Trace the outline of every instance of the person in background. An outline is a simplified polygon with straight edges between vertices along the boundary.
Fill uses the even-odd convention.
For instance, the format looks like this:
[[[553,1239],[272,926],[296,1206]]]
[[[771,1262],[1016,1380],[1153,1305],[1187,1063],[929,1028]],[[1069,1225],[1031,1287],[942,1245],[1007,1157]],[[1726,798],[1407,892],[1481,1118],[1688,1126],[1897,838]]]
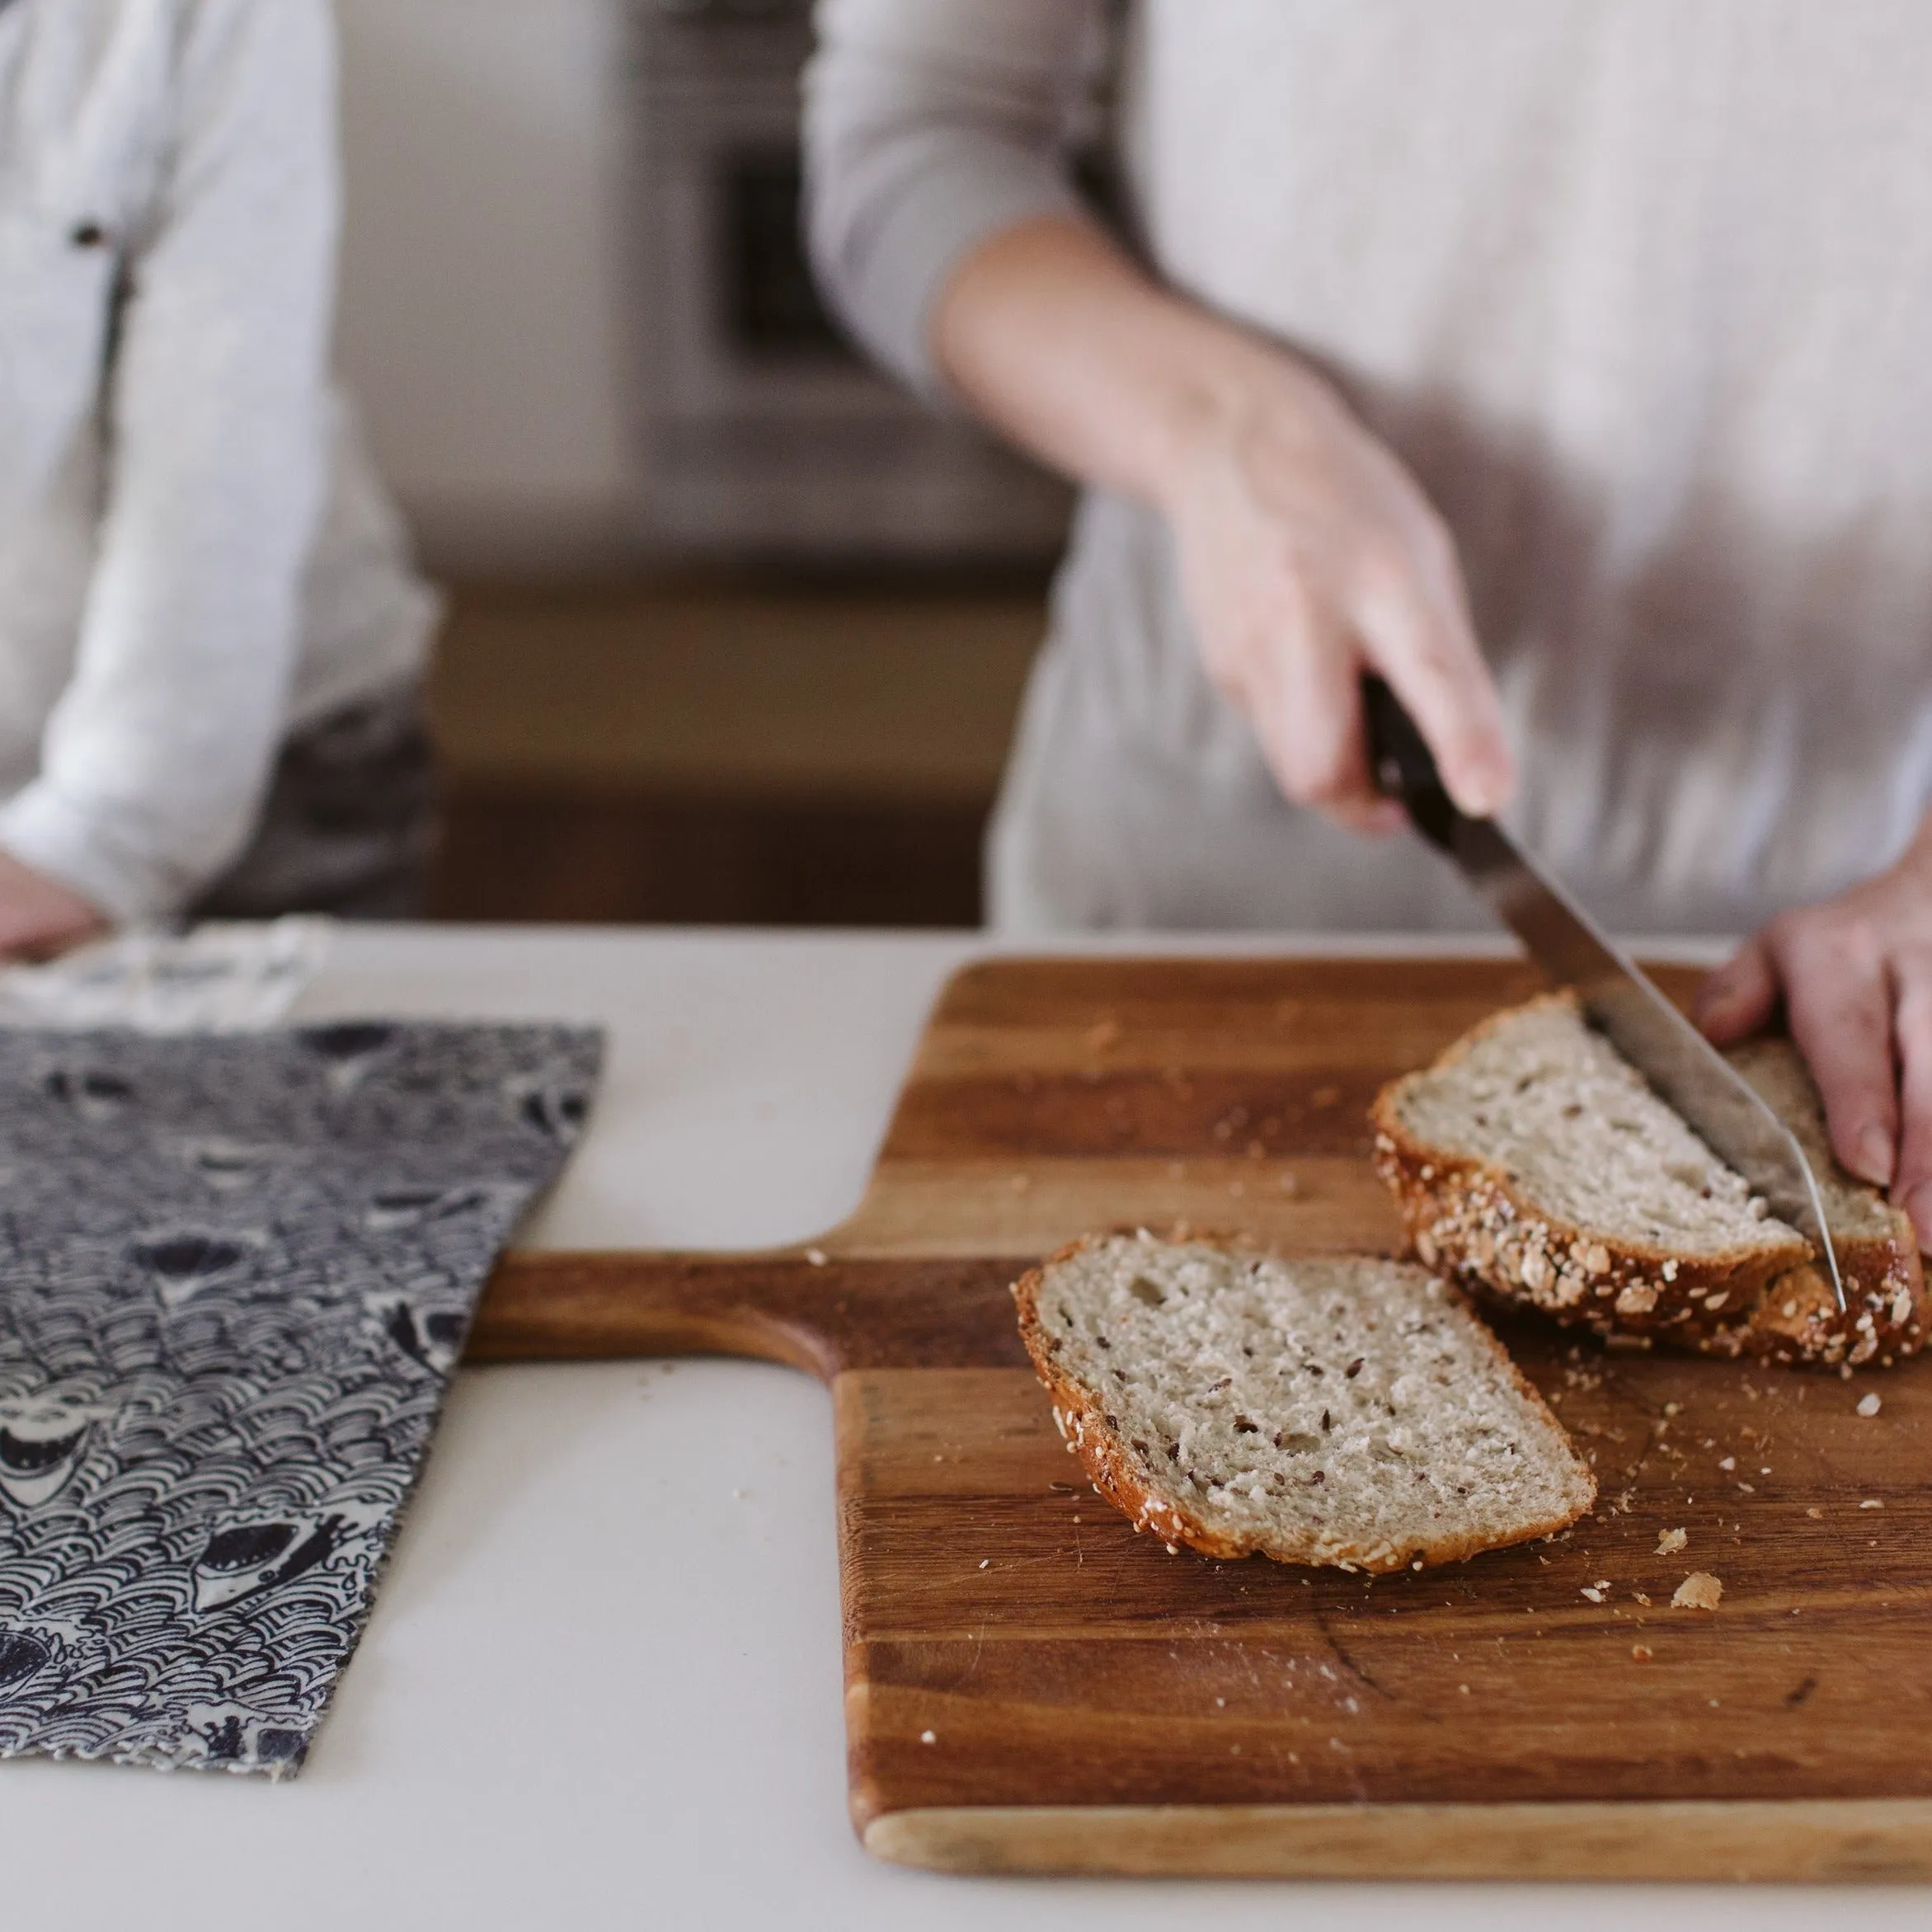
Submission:
[[[1923,109],[1932,16],[1916,0],[1143,0],[1113,68],[1126,243],[1092,219],[1069,182],[1065,145],[1106,16],[1094,0],[821,0],[806,118],[810,242],[830,297],[875,355],[946,406],[970,408],[1087,486],[990,839],[991,910],[1004,926],[1463,927],[1481,917],[1458,882],[1415,840],[1363,845],[1399,819],[1371,788],[1358,709],[1361,673],[1383,673],[1420,724],[1460,806],[1507,819],[1610,924],[1633,933],[1757,932],[1705,988],[1701,1018],[1720,1041],[1762,1025],[1780,998],[1820,1085],[1840,1157],[1898,1198],[1932,1245],[1932,133]]]
[[[0,0],[0,956],[48,956],[123,922],[313,910],[381,916],[409,910],[428,835],[430,773],[416,699],[436,599],[411,573],[401,529],[328,378],[338,202],[333,23],[327,0]]]

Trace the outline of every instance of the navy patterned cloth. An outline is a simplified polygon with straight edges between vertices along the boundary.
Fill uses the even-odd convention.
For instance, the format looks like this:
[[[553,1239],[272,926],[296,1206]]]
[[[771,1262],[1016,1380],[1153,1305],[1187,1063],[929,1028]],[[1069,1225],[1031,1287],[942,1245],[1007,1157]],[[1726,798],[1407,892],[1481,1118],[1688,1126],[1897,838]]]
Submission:
[[[0,1756],[35,1752],[284,1775],[299,1767],[363,1625],[488,1269],[528,1201],[554,1178],[584,1121],[601,1064],[601,1036],[577,1028],[363,1022],[253,1034],[163,1038],[128,1032],[0,1032]]]

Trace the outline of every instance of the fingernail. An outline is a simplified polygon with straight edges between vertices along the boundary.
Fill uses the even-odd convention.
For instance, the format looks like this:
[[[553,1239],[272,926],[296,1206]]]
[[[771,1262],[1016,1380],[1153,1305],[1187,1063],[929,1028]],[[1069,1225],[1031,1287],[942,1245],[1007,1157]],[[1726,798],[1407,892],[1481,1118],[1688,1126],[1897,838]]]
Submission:
[[[1893,1173],[1894,1149],[1892,1135],[1877,1123],[1869,1123],[1858,1135],[1855,1144],[1857,1156],[1854,1170],[1874,1186],[1888,1186]],[[1932,1183],[1917,1191],[1925,1196],[1928,1205],[1932,1205]]]
[[[1921,1252],[1932,1253],[1932,1182],[1921,1182],[1914,1187],[1907,1196],[1905,1205],[1917,1232]]]

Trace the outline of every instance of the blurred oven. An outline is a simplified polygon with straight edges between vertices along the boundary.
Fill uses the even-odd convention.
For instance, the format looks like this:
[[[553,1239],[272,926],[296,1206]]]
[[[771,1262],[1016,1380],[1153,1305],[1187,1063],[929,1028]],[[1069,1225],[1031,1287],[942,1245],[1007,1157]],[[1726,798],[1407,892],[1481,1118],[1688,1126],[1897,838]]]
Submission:
[[[848,562],[1036,563],[1057,553],[1069,507],[1067,490],[966,423],[937,417],[865,363],[825,313],[809,272],[800,230],[799,73],[811,48],[810,0],[633,0],[629,20],[633,190],[628,199],[633,253],[642,537],[652,550],[675,557]]]

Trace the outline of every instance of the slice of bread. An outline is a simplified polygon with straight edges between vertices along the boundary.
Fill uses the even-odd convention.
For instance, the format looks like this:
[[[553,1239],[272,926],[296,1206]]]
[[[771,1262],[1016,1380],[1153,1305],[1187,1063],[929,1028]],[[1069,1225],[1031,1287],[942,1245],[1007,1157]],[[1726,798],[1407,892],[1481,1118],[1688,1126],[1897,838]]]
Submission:
[[[1063,1250],[1015,1285],[1022,1337],[1053,1402],[1056,1424],[1098,1490],[1140,1529],[1220,1558],[1259,1553],[1284,1562],[1381,1572],[1448,1562],[1562,1530],[1591,1508],[1596,1484],[1555,1417],[1460,1294],[1415,1266],[1373,1257],[1285,1259],[1227,1241],[1164,1241],[1144,1233],[1089,1237]]]
[[[1811,1077],[1789,1041],[1760,1039],[1734,1051],[1732,1061],[1798,1134],[1818,1178],[1850,1308],[1842,1314],[1804,1237],[1775,1218],[1583,1017],[1572,995],[1559,993],[1492,1016],[1445,1051],[1431,1067],[1385,1087],[1373,1107],[1377,1170],[1397,1194],[1411,1244],[1420,1259],[1451,1276],[1604,1333],[1623,1332],[1719,1355],[1833,1365],[1896,1359],[1919,1348],[1925,1328],[1923,1272],[1910,1219],[1836,1163]]]

